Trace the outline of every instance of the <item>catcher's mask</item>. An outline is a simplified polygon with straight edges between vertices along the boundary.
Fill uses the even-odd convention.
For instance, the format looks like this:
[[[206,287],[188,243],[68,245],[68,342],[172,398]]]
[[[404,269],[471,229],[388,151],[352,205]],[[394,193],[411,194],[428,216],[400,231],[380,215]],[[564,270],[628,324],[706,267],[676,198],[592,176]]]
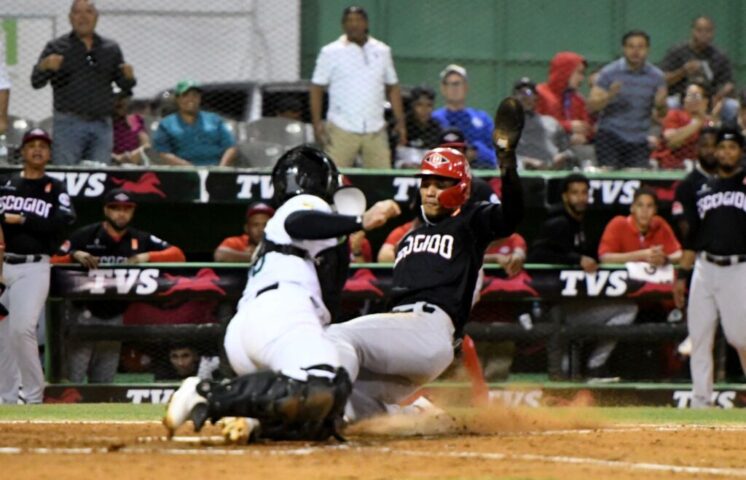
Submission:
[[[333,196],[340,184],[340,174],[332,159],[319,149],[306,145],[302,145],[287,151],[277,162],[272,172],[272,182],[274,189],[273,201],[278,208],[288,199],[299,194],[308,194],[318,196],[329,203],[333,203]]]
[[[427,152],[423,158],[420,171],[417,177],[434,176],[458,180],[455,185],[444,190],[438,195],[438,201],[442,207],[449,209],[456,209],[462,206],[470,196],[471,186],[471,174],[469,164],[463,153],[452,148],[436,148]]]

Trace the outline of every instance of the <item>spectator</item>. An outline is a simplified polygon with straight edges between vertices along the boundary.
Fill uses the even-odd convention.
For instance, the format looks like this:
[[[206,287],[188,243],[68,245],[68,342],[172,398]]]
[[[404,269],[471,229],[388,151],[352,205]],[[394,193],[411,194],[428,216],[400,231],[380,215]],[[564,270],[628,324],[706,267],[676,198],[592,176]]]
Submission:
[[[647,262],[654,266],[662,266],[669,263],[677,263],[682,255],[681,245],[676,238],[670,225],[661,217],[657,215],[658,200],[654,190],[643,186],[635,192],[629,216],[616,216],[607,224],[601,239],[598,253],[601,263],[609,263],[616,264],[630,262]]]
[[[180,343],[176,343],[169,348],[168,357],[168,363],[156,369],[155,374],[156,380],[182,380],[189,377],[196,376],[202,379],[213,380],[219,367],[219,358],[215,356],[207,356],[201,355],[198,349],[192,345]]]
[[[138,114],[128,114],[131,93],[126,91],[121,91],[115,98],[113,118],[113,135],[114,139],[112,157],[112,161],[116,164],[123,164],[127,163],[136,164],[143,164],[146,158],[144,150],[150,147],[150,139],[144,123],[143,117]]]
[[[372,247],[363,230],[356,232],[349,235],[350,263],[369,263],[373,262]]]
[[[440,143],[440,138],[442,131],[440,124],[432,117],[434,108],[435,92],[429,87],[423,86],[413,88],[410,95],[411,103],[411,109],[406,118],[406,126],[408,137],[408,146],[419,149],[431,149],[437,147]],[[418,159],[417,166],[419,166],[420,159]]]
[[[600,165],[617,168],[628,167],[649,167],[650,150],[647,137],[651,126],[651,113],[654,108],[658,119],[666,115],[666,99],[667,91],[664,76],[660,69],[647,62],[650,39],[647,33],[639,30],[633,30],[622,36],[623,57],[603,67],[596,83],[591,90],[588,105],[591,112],[600,112],[597,135],[595,141],[597,158]]]
[[[120,48],[115,41],[99,36],[95,31],[99,14],[93,1],[85,0],[73,0],[68,18],[73,31],[47,43],[32,71],[31,82],[34,88],[39,89],[51,82],[54,100],[53,130],[55,141],[53,162],[58,165],[74,165],[85,159],[107,164],[111,162],[113,139],[111,115],[113,94],[112,83],[116,83],[121,90],[131,90],[136,83],[133,67],[125,62]]]
[[[466,107],[466,101],[468,90],[468,78],[466,69],[460,65],[450,64],[440,73],[441,91],[445,101],[445,106],[434,111],[433,116],[443,128],[456,127],[462,131],[469,145],[476,149],[476,158],[470,161],[473,168],[485,168],[492,169],[496,168],[497,160],[492,141],[493,122],[491,117],[484,111]]]
[[[484,260],[485,263],[498,263],[505,271],[508,277],[514,277],[522,270],[526,259],[527,245],[525,240],[519,233],[514,233],[508,237],[496,240],[491,243],[485,253]]]
[[[4,134],[8,128],[8,111],[11,83],[5,63],[5,53],[4,44],[0,42],[0,122],[0,135]]]
[[[584,175],[573,173],[565,178],[562,191],[562,204],[551,209],[549,215],[544,224],[528,255],[528,262],[571,265],[581,267],[587,274],[595,274],[598,268],[595,251],[586,238],[584,220],[589,200],[589,181]],[[634,322],[637,312],[637,306],[619,302],[595,303],[568,300],[553,308],[555,315],[561,312],[569,325],[626,325]],[[616,341],[601,341],[594,348],[587,360],[586,376],[590,379],[616,379],[608,375],[606,363],[616,345]],[[568,355],[563,354],[562,371],[549,373],[554,378],[561,378],[567,375],[569,368]]]
[[[671,102],[674,106],[678,106],[684,101],[687,85],[693,82],[704,84],[713,93],[713,105],[725,99],[734,89],[731,64],[727,56],[712,44],[715,32],[715,26],[713,20],[706,16],[699,16],[693,20],[690,39],[669,49],[659,66],[664,72],[671,97]],[[736,116],[734,101],[730,113],[724,112],[728,116]]]
[[[0,203],[3,207],[0,217],[4,239],[4,265],[1,270],[7,287],[0,299],[10,310],[8,316],[0,320],[0,403],[16,404],[19,398],[19,387],[22,387],[26,403],[41,403],[43,399],[44,379],[38,352],[37,335],[38,322],[47,300],[50,284],[49,254],[59,245],[61,231],[74,222],[75,212],[64,183],[49,176],[45,171],[52,155],[52,140],[45,130],[36,128],[26,132],[21,142],[22,170],[11,174],[0,182]]]
[[[684,98],[683,109],[670,109],[663,121],[663,143],[660,149],[654,152],[653,156],[658,162],[660,168],[668,169],[685,168],[685,160],[693,160],[696,155],[696,145],[702,127],[712,126],[713,122],[709,112],[709,93],[705,85],[697,83],[691,83],[687,88]]]
[[[169,165],[194,166],[207,166],[211,165],[228,166],[232,165],[238,155],[234,139],[221,117],[215,113],[201,111],[201,85],[191,80],[182,80],[174,87],[178,111],[162,119],[154,136],[154,145],[162,160]]]
[[[69,263],[76,262],[89,269],[95,269],[100,266],[122,264],[140,264],[154,262],[184,262],[185,256],[181,249],[171,245],[152,234],[130,227],[135,211],[136,203],[131,193],[121,189],[113,189],[105,195],[103,211],[104,220],[80,228],[73,233],[60,249],[63,255],[54,257],[53,263]],[[108,383],[113,381],[118,365],[121,346],[120,341],[81,341],[73,340],[66,343],[66,361],[69,380],[75,383],[83,383],[87,377],[89,383]],[[96,325],[122,325],[124,312],[130,303],[123,301],[89,302],[73,302],[67,312],[67,321],[71,324]]]
[[[242,235],[229,237],[223,240],[214,253],[214,258],[216,262],[250,262],[256,248],[263,239],[266,225],[270,218],[274,215],[275,211],[272,207],[265,203],[259,202],[250,204],[246,212],[246,220],[244,226],[244,232]]]
[[[575,155],[570,148],[569,138],[559,122],[553,117],[536,113],[537,92],[535,83],[526,76],[515,82],[512,95],[519,100],[523,106],[525,117],[524,129],[516,151],[523,168],[533,170],[541,170],[562,169],[571,167],[575,159]]]
[[[384,116],[384,92],[388,97],[392,108],[401,145],[407,145],[407,135],[400,90],[389,46],[369,35],[367,11],[357,6],[350,6],[344,10],[342,18],[343,35],[337,40],[323,47],[317,59],[311,82],[310,95],[311,116],[316,140],[334,160],[339,167],[352,167],[359,153],[362,158],[362,166],[366,168],[391,168],[391,155]],[[323,91],[329,87],[329,106],[326,126],[322,120]]]
[[[379,251],[377,257],[377,261],[380,263],[393,263],[395,259],[396,248],[401,239],[410,231],[420,225],[421,221],[419,215],[417,215],[414,220],[405,223],[393,229],[386,238]]]
[[[303,122],[303,106],[301,101],[296,96],[283,96],[275,103],[275,116],[278,117],[296,121]]]
[[[584,78],[587,63],[584,57],[574,52],[564,51],[556,53],[550,64],[548,82],[539,84],[536,89],[538,97],[536,103],[536,112],[553,117],[559,122],[570,137],[570,144],[575,145],[588,144],[593,135],[593,129],[591,119],[586,108],[586,102],[583,96],[578,91]]]

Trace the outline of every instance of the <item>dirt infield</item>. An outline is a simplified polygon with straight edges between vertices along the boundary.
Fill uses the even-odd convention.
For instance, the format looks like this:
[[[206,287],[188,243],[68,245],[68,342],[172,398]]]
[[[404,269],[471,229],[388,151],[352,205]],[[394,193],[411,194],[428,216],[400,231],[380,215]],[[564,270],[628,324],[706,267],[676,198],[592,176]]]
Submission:
[[[173,440],[166,440],[162,426],[153,422],[94,423],[18,422],[0,423],[0,477],[10,479],[80,480],[89,478],[124,479],[171,478],[182,480],[269,478],[323,479],[328,478],[382,479],[387,478],[605,479],[746,478],[746,456],[742,456],[746,427],[616,426],[593,420],[590,411],[581,418],[549,418],[547,414],[519,411],[481,412],[429,418],[396,418],[362,424],[348,431],[348,443],[263,443],[246,446],[224,445],[216,427],[208,427],[197,437],[185,426]]]

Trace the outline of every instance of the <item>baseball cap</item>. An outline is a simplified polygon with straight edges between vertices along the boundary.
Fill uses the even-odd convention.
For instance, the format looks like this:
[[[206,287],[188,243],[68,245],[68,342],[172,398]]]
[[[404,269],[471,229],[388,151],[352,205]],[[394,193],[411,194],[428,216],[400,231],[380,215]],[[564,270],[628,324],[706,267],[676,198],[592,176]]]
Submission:
[[[201,85],[197,82],[193,80],[189,79],[184,79],[179,81],[176,86],[174,90],[176,96],[180,96],[190,90],[196,90],[202,92]]]
[[[526,90],[526,89],[530,90],[535,93],[536,91],[536,84],[528,77],[522,77],[516,81],[513,86],[514,91],[522,90]]]
[[[440,78],[441,82],[444,81],[447,76],[452,73],[456,73],[462,77],[466,80],[468,80],[467,72],[465,68],[459,65],[455,64],[450,64],[444,68],[440,73]]]
[[[438,141],[440,147],[454,148],[462,151],[466,149],[467,145],[466,139],[462,131],[455,127],[451,127],[444,130],[441,134]]]
[[[124,205],[136,206],[136,203],[131,193],[127,191],[120,188],[116,188],[118,189],[113,189],[106,193],[104,197],[104,201],[105,205],[117,204]]]
[[[736,142],[741,148],[744,148],[744,137],[738,129],[732,128],[723,128],[718,131],[716,143],[717,144],[727,140]]]
[[[45,140],[51,147],[52,141],[51,136],[44,130],[40,128],[34,128],[27,131],[23,136],[21,146],[22,147],[27,143],[37,139]]]
[[[271,218],[274,214],[276,210],[269,205],[263,202],[257,202],[250,204],[248,208],[247,207],[246,218],[247,220],[252,216],[259,213],[267,214]]]
[[[342,19],[343,23],[348,15],[355,13],[361,15],[367,22],[368,18],[367,10],[360,6],[352,5],[347,7],[343,10]]]

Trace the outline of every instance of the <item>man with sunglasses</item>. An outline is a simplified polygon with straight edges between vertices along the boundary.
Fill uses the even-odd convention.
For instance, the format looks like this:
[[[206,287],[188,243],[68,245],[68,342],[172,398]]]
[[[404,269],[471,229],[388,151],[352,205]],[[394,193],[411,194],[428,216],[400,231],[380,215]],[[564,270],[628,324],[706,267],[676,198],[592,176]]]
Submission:
[[[31,82],[35,89],[43,88],[48,82],[52,84],[54,101],[53,132],[55,139],[53,162],[58,165],[74,165],[83,160],[90,160],[106,164],[110,163],[113,144],[111,109],[113,101],[112,83],[116,83],[122,91],[132,90],[136,82],[132,65],[125,63],[119,45],[113,40],[99,36],[95,31],[98,18],[98,11],[93,0],[73,0],[68,17],[73,31],[47,43],[32,71]]]

